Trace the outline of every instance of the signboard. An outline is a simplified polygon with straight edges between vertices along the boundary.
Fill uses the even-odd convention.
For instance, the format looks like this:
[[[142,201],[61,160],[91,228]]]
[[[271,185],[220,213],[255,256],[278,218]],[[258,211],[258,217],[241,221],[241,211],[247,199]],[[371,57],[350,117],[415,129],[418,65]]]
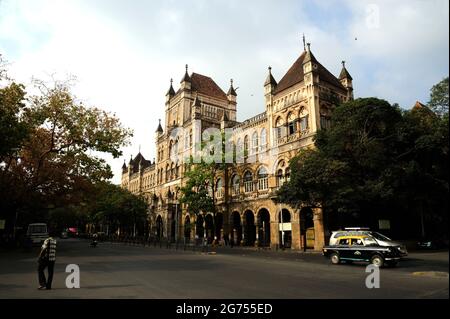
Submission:
[[[379,220],[379,229],[382,230],[389,230],[390,228],[390,220]]]
[[[0,230],[4,230],[5,228],[5,220],[0,219]]]
[[[279,231],[290,231],[292,230],[291,223],[280,223],[279,226]]]

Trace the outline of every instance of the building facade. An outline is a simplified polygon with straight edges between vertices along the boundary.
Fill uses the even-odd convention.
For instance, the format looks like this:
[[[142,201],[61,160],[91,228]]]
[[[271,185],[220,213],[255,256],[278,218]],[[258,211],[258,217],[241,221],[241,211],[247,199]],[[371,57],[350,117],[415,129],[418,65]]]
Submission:
[[[189,75],[187,66],[178,91],[174,90],[172,82],[166,95],[165,112],[165,122],[158,125],[155,138],[157,158],[152,161],[146,160],[140,153],[122,166],[122,187],[146,197],[150,204],[149,223],[151,236],[173,240],[192,241],[197,238],[216,239],[221,243],[225,238],[237,245],[273,247],[280,246],[296,249],[310,248],[321,249],[325,241],[323,217],[321,210],[307,207],[296,209],[286,205],[276,203],[276,190],[290,177],[289,162],[302,148],[314,147],[313,138],[318,130],[327,128],[330,124],[330,115],[337,103],[353,99],[352,79],[343,62],[341,74],[337,78],[316,60],[308,44],[298,58],[278,83],[272,75],[270,66],[264,85],[265,111],[242,122],[236,121],[237,95],[232,81],[226,94],[210,77],[195,73]],[[195,153],[196,145],[210,135],[210,131],[227,132],[228,145],[239,155],[222,174],[216,177],[215,194],[217,213],[215,219],[216,231],[213,235],[213,215],[207,212],[191,215],[179,202],[181,195],[179,189],[186,181],[184,174],[188,167],[183,159]]]

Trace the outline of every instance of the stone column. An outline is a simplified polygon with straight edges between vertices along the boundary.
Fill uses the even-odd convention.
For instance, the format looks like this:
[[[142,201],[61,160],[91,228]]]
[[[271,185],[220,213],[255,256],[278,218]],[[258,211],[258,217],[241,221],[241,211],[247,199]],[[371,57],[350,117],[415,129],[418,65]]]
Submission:
[[[279,235],[279,223],[277,222],[272,222],[270,223],[270,227],[271,237],[270,235],[271,240],[270,247],[273,249],[275,249],[278,244],[279,246],[279,240],[280,242]]]
[[[295,220],[295,218],[292,223],[291,221],[292,233],[292,240],[291,249],[299,250],[301,248],[300,225],[299,220]]]
[[[314,215],[313,219],[314,223],[314,229],[315,235],[314,250],[318,251],[322,250],[322,249],[325,244],[324,226],[323,223],[323,215],[322,208],[314,208],[313,211]]]

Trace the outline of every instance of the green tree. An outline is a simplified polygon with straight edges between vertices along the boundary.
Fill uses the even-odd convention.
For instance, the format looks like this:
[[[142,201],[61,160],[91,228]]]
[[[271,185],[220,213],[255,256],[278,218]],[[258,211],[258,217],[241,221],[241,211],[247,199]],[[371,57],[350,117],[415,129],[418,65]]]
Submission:
[[[278,192],[279,200],[297,207],[304,205],[315,207],[322,206],[325,212],[338,216],[343,227],[350,216],[359,215],[359,220],[373,222],[382,215],[391,218],[404,218],[405,223],[417,216],[443,224],[447,223],[443,207],[448,207],[448,138],[448,116],[438,117],[427,107],[403,112],[396,106],[375,98],[367,98],[348,102],[337,107],[332,116],[332,128],[317,132],[315,143],[316,148],[303,150],[291,162],[291,179]]]
[[[98,228],[99,225],[109,226],[109,232],[112,233],[120,229],[121,234],[133,235],[134,236],[138,233],[137,230],[141,230],[140,233],[144,233],[145,222],[147,217],[148,205],[144,197],[133,194],[127,190],[108,182],[100,182],[95,185],[95,197],[87,205],[89,213],[88,220]]]
[[[43,81],[35,81],[40,93],[29,98],[26,109],[22,107],[23,86],[13,86],[15,94],[8,95],[16,97],[8,99],[10,105],[17,105],[12,112],[25,124],[29,134],[24,139],[14,155],[5,155],[4,162],[11,165],[2,167],[1,184],[2,198],[0,202],[2,213],[6,213],[9,217],[20,215],[21,223],[27,223],[38,217],[41,221],[45,213],[55,208],[80,204],[93,189],[93,184],[110,179],[112,175],[110,166],[98,154],[109,154],[116,158],[121,155],[121,147],[128,144],[128,139],[132,134],[131,130],[123,128],[118,118],[111,114],[94,107],[87,107],[72,94],[70,84],[57,82],[48,87]]]
[[[449,77],[447,77],[435,85],[431,88],[430,99],[428,105],[434,112],[440,116],[443,116],[444,114],[448,114],[449,106]]]

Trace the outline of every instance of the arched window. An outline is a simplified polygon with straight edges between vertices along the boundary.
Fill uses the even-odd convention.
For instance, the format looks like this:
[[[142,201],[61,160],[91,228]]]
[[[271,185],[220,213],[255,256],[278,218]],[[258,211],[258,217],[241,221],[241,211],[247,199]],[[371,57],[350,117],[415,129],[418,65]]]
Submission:
[[[276,131],[276,138],[278,139],[283,137],[284,135],[284,129],[283,131],[284,126],[284,122],[282,118],[280,117],[278,117],[275,123]]]
[[[292,111],[288,116],[288,134],[291,135],[295,133],[297,129],[296,128],[296,118],[294,113]]]
[[[267,190],[268,188],[268,175],[267,170],[265,167],[261,167],[258,171],[258,190]]]
[[[192,129],[191,128],[189,135],[189,146],[192,147],[193,139],[192,133]]]
[[[285,178],[286,182],[289,182],[290,180],[290,168],[288,168],[290,167],[286,168],[285,173]]]
[[[238,195],[240,192],[240,180],[239,175],[235,174],[232,178],[232,195]]]
[[[309,127],[308,122],[308,115],[307,115],[300,117],[300,128],[301,132],[303,132],[307,131],[308,127]]]
[[[222,198],[224,194],[222,179],[220,178],[219,178],[216,183],[216,187],[217,193],[216,191],[217,197],[218,198]]]
[[[252,192],[253,190],[253,177],[251,172],[249,171],[247,171],[244,175],[244,188],[245,192]]]
[[[167,164],[166,169],[166,182],[170,180],[170,168],[169,164]]]
[[[261,131],[260,142],[260,151],[262,152],[266,151],[267,147],[267,135],[266,130],[264,127]]]
[[[252,136],[252,154],[256,154],[258,151],[258,143],[259,145],[258,137],[258,133],[255,131]]]

